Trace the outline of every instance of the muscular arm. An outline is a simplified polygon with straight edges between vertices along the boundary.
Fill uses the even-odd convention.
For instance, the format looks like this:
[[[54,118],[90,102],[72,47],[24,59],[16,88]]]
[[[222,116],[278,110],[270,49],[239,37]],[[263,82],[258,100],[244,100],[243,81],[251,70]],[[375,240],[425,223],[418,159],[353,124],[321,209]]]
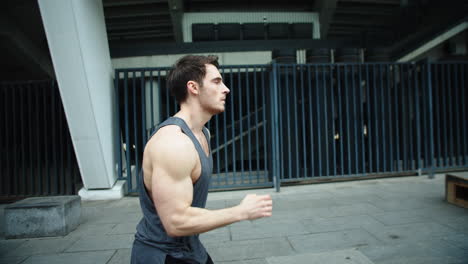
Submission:
[[[154,142],[154,146],[148,145],[151,147],[150,154],[153,171],[151,183],[151,189],[153,200],[166,231],[171,236],[185,236],[202,233],[217,228],[243,220],[252,219],[271,216],[272,206],[271,196],[267,195],[263,196],[251,195],[247,195],[239,205],[234,207],[217,210],[209,210],[191,206],[193,194],[193,187],[191,175],[195,168],[199,159],[198,155],[192,143],[186,136],[181,133],[168,133],[162,135],[159,139]]]

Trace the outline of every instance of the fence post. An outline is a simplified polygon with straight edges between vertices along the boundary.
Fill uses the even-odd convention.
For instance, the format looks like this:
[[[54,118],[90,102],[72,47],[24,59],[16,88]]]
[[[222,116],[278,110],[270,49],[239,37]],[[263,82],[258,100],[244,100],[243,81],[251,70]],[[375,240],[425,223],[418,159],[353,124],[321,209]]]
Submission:
[[[273,182],[276,192],[280,192],[281,181],[280,180],[280,167],[281,165],[279,157],[279,148],[278,125],[278,82],[277,65],[275,61],[273,61],[272,66],[272,82],[273,82],[271,95],[272,109],[272,153],[273,161],[272,165],[273,173],[272,178],[273,176]]]
[[[117,171],[119,180],[123,179],[122,170],[122,157],[121,152],[120,131],[120,118],[119,91],[118,87],[119,75],[119,71],[115,70],[114,80],[115,102],[115,113],[114,117],[116,118],[115,122],[116,126],[114,130],[115,142],[115,153],[114,153],[118,161]]]
[[[427,65],[427,85],[428,93],[427,97],[428,103],[428,107],[427,112],[428,110],[429,132],[429,151],[430,153],[428,178],[433,179],[434,177],[434,144],[433,125],[433,121],[432,88],[432,83],[431,68],[431,64],[428,60]]]

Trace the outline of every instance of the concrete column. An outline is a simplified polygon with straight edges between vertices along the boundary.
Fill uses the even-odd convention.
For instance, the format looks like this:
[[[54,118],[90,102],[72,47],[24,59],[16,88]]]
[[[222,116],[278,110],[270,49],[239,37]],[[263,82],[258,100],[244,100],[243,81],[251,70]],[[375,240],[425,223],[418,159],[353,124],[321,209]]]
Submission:
[[[41,14],[49,46],[62,100],[85,189],[87,191],[94,189],[111,189],[115,184],[117,180],[114,151],[115,142],[113,130],[115,126],[114,106],[113,71],[110,57],[102,4],[101,0],[38,0]]]

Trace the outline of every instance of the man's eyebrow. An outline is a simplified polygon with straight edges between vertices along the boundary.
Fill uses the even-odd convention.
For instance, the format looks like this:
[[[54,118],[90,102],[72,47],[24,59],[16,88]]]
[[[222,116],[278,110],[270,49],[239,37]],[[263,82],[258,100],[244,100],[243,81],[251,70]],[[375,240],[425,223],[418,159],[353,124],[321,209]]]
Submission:
[[[217,78],[213,78],[212,81],[222,81],[223,80],[222,77],[215,77]]]

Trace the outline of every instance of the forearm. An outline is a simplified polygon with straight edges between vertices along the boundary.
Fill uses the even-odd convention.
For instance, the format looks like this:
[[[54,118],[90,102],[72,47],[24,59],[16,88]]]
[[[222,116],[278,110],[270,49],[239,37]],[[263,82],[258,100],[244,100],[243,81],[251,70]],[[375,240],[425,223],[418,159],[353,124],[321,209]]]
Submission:
[[[192,207],[187,207],[184,213],[173,217],[171,223],[170,222],[171,228],[170,235],[175,236],[185,236],[203,233],[208,231],[247,219],[239,206],[235,206],[233,207],[216,210],[210,210],[202,208]]]

